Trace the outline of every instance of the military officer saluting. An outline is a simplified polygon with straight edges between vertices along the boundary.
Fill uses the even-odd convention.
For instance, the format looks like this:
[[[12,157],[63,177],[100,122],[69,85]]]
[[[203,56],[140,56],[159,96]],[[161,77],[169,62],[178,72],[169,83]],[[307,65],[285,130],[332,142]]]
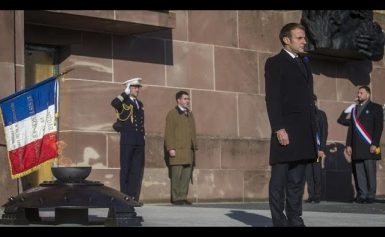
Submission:
[[[134,78],[123,82],[127,85],[125,91],[112,100],[111,105],[115,108],[117,116],[117,121],[114,125],[114,129],[120,133],[120,191],[125,194],[133,198],[137,201],[139,200],[144,168],[145,150],[144,152],[145,140],[144,117],[144,107],[142,102],[138,98],[139,93],[142,86],[141,83],[142,78]]]

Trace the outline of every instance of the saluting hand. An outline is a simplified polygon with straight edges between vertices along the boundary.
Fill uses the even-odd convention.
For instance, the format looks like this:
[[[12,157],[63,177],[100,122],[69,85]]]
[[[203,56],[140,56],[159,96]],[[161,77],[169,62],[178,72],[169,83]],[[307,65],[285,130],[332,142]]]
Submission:
[[[126,87],[124,92],[128,95],[130,94],[130,85],[126,85],[128,86]]]
[[[356,103],[354,103],[352,104],[344,110],[344,113],[349,113],[350,114],[353,109],[356,105]]]

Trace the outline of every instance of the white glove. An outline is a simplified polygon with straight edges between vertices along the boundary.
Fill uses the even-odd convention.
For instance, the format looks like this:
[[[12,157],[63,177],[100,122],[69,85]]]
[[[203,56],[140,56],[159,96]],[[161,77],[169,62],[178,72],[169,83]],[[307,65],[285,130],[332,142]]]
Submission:
[[[130,85],[128,84],[124,92],[128,95],[130,94]]]
[[[343,111],[346,113],[351,113],[352,109],[356,106],[356,103],[354,103],[352,104]]]

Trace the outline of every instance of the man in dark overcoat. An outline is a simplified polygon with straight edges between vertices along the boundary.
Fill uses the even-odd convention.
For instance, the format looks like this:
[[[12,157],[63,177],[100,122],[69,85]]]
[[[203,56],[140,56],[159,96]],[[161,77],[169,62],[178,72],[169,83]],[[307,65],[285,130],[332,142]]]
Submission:
[[[144,107],[142,102],[138,99],[139,91],[142,86],[140,82],[142,78],[133,78],[125,82],[126,86],[126,90],[112,100],[111,105],[116,109],[118,122],[122,125],[119,129],[120,135],[120,191],[125,194],[138,201],[140,194],[143,175],[145,162],[145,140],[144,117]]]
[[[306,43],[305,36],[305,30],[303,26],[297,23],[289,23],[282,28],[279,37],[283,47],[280,53],[267,59],[265,66],[266,105],[272,133],[270,148],[270,154],[271,176],[269,186],[269,201],[273,224],[275,226],[305,226],[302,217],[302,200],[305,182],[305,167],[308,162],[313,162],[317,157],[316,136],[315,107],[313,99],[313,79],[308,60],[304,61],[300,54],[304,52],[304,48]]]
[[[320,203],[321,198],[322,186],[322,161],[326,156],[326,145],[328,134],[328,123],[326,113],[322,110],[318,108],[316,104],[317,102],[317,97],[315,94],[313,97],[315,105],[315,114],[317,129],[316,140],[317,138],[318,157],[316,161],[312,163],[308,163],[306,167],[306,180],[308,193],[309,197],[306,201],[308,203]]]
[[[367,86],[359,86],[357,97],[358,103],[351,112],[350,126],[349,127],[346,142],[346,153],[351,156],[354,171],[356,175],[355,179],[356,185],[356,203],[374,203],[376,192],[376,161],[381,159],[380,141],[383,129],[383,110],[380,104],[375,103],[370,100],[370,88]]]

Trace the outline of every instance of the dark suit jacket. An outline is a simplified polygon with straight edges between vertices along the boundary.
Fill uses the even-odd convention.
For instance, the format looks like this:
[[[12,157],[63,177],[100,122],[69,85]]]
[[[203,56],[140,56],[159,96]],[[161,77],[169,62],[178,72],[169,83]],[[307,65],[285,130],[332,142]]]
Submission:
[[[316,134],[315,109],[313,98],[313,78],[308,64],[305,64],[307,71],[305,75],[291,56],[286,51],[282,50],[279,54],[267,59],[265,66],[265,80],[266,102],[267,110],[272,132],[270,151],[270,164],[280,163],[310,159],[317,159]],[[286,146],[280,145],[276,136],[275,131],[285,128],[289,136],[290,145]]]
[[[328,123],[326,114],[324,111],[320,110],[317,107],[316,112],[316,114],[317,130],[320,137],[320,145],[319,150],[325,152],[326,152],[326,143],[328,135]]]
[[[127,110],[123,110],[123,103],[133,106],[133,119],[129,118],[123,122],[123,129],[120,133],[121,135],[120,144],[144,146],[145,143],[144,138],[145,133],[144,124],[144,110],[143,103],[137,99],[139,106],[139,110],[136,105],[124,91],[121,95],[124,99],[122,103],[118,97],[114,98],[110,104],[120,113],[120,117],[125,120],[129,114]]]
[[[383,128],[383,110],[380,104],[369,101],[368,103],[361,113],[358,119],[362,125],[366,130],[372,138],[372,145],[379,146],[380,141]],[[369,149],[370,145],[365,142],[359,135],[355,127],[353,117],[349,120],[351,120],[347,136],[346,145],[352,147],[352,160],[381,159],[381,156],[370,153]]]

